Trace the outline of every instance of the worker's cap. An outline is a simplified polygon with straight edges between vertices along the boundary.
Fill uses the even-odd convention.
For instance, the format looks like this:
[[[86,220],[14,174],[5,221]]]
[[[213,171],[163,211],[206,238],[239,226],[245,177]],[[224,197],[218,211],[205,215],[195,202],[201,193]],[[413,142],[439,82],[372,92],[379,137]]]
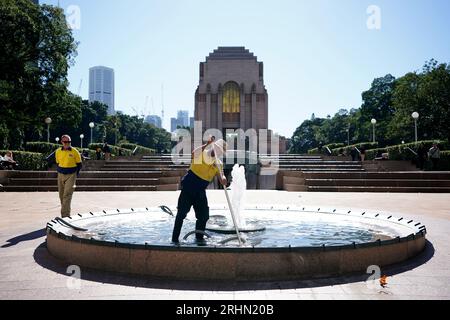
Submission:
[[[217,157],[221,157],[227,150],[228,145],[223,139],[219,139],[221,140],[216,141],[211,145],[212,149],[213,150],[214,150]]]
[[[63,135],[61,138],[61,142],[63,142],[64,144],[65,141],[70,143],[71,141],[71,137],[68,135]]]

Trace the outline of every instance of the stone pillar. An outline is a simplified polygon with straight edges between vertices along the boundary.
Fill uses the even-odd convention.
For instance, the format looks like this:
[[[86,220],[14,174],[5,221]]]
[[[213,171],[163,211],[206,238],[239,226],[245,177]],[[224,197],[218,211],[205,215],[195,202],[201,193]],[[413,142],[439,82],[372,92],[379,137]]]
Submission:
[[[252,92],[251,115],[251,127],[256,130],[258,130],[257,121],[257,105],[256,92]]]
[[[205,130],[209,129],[211,126],[211,89],[209,83],[208,85],[206,97],[205,120]]]
[[[240,101],[240,129],[243,129],[245,132],[247,128],[246,123],[246,114],[247,110],[245,104],[245,93],[243,89],[241,90]]]
[[[218,93],[217,112],[217,129],[218,129],[223,132],[224,137],[225,135],[225,133],[223,131],[223,93],[221,89]]]

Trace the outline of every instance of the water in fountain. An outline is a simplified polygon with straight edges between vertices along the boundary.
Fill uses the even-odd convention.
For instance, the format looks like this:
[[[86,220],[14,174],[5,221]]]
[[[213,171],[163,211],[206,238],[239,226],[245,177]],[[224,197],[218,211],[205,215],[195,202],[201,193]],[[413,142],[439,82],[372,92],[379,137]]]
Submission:
[[[247,188],[247,184],[245,174],[245,167],[237,164],[233,168],[231,175],[232,179],[230,187],[231,191],[231,202],[236,221],[238,228],[246,228],[247,226],[245,219],[242,215],[244,210],[245,198],[245,192]],[[228,222],[232,225],[234,223],[231,221]]]

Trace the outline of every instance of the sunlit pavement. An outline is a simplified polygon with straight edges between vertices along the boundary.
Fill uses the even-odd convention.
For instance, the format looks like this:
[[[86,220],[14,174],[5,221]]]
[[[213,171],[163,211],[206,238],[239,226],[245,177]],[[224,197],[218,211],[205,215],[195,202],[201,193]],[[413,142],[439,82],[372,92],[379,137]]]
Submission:
[[[386,289],[366,281],[370,274],[357,274],[339,278],[301,281],[252,283],[179,282],[110,273],[100,271],[81,269],[81,283],[74,282],[67,270],[67,266],[52,258],[45,249],[45,223],[59,215],[59,201],[57,193],[0,193],[0,299],[105,299],[224,300],[243,299],[247,300],[284,299],[293,300],[312,299],[450,299],[450,194],[322,193],[293,193],[274,191],[247,191],[246,204],[261,204],[358,209],[382,212],[390,212],[419,221],[427,226],[427,247],[424,253],[408,262],[380,270],[389,277]],[[74,214],[106,209],[147,207],[161,205],[176,206],[179,192],[99,192],[95,193],[75,193],[72,204]],[[207,191],[210,205],[227,203],[223,191]]]

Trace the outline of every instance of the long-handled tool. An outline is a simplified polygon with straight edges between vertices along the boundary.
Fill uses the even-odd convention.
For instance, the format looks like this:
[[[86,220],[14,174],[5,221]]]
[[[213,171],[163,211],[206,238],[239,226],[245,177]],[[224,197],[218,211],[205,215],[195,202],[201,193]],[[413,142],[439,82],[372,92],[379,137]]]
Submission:
[[[232,218],[234,226],[236,231],[237,237],[239,244],[239,246],[242,246],[242,241],[240,235],[239,229],[235,218],[234,212],[229,196],[226,185],[225,187],[224,185],[224,189],[229,208]],[[214,142],[212,145],[214,153],[214,162],[218,169],[221,175],[224,176],[223,168],[220,166],[219,161],[217,157],[217,151],[216,153]]]

